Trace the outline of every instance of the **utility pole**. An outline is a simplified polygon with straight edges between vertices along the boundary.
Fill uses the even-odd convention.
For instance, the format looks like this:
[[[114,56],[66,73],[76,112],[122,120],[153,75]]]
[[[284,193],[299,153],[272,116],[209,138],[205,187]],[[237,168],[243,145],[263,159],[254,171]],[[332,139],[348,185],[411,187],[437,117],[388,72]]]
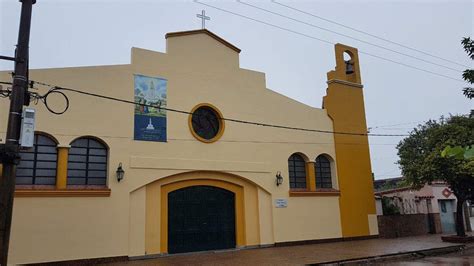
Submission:
[[[16,165],[19,160],[19,139],[21,126],[23,106],[25,103],[25,92],[27,94],[28,76],[29,43],[31,22],[32,6],[37,0],[19,0],[22,4],[21,13],[18,42],[15,54],[15,66],[14,70],[12,91],[10,101],[10,107],[9,111],[5,145],[0,149],[1,161],[3,166],[3,170],[0,179],[0,266],[6,266],[7,264],[12,215],[16,173]]]

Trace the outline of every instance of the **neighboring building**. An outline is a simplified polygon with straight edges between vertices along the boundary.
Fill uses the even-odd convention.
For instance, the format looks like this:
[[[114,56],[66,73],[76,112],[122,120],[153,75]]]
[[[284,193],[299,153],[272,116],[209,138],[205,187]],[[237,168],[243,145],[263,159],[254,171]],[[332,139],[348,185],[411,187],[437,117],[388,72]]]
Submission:
[[[407,222],[401,227],[408,234],[442,233],[447,234],[456,232],[455,231],[456,198],[445,182],[434,182],[431,184],[427,184],[419,190],[414,190],[408,187],[400,187],[403,183],[403,177],[375,180],[374,185],[376,198],[377,214],[379,217],[379,226],[380,235],[394,235],[388,231],[393,231],[394,227],[393,223],[389,226],[385,226],[386,223],[380,219],[402,219],[406,220],[413,219],[418,219],[422,222],[413,223]],[[385,204],[391,204],[395,206],[401,216],[395,217],[380,217],[384,214],[382,204],[383,198],[385,198]],[[410,218],[410,216],[417,217],[419,218]],[[405,233],[398,233],[399,236]]]
[[[336,69],[328,73],[327,90],[322,109],[310,107],[266,88],[264,73],[239,68],[239,49],[207,30],[168,33],[166,54],[132,47],[130,64],[31,70],[29,74],[32,80],[138,102],[135,107],[129,104],[67,92],[71,105],[66,113],[58,116],[50,113],[40,104],[36,106],[37,131],[34,148],[23,152],[18,171],[13,217],[9,262],[18,264],[109,257],[140,257],[149,255],[232,248],[242,248],[287,244],[301,241],[324,240],[376,236],[378,232],[367,135],[330,134],[335,132],[367,133],[362,89],[357,49],[339,44],[335,46]],[[307,132],[232,122],[221,117],[264,123],[322,130],[330,133]],[[0,101],[0,139],[4,137],[9,102],[4,99]],[[157,108],[158,103],[163,107],[190,112],[182,113]],[[118,168],[126,172],[122,180],[116,178]],[[10,80],[9,73],[2,72],[0,80]],[[344,62],[344,52],[352,58]]]

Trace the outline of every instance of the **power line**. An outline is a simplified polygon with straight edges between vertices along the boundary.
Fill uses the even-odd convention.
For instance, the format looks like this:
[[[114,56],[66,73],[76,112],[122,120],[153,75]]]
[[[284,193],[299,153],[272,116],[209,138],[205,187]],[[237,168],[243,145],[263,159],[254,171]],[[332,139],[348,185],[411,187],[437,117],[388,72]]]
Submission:
[[[172,112],[190,115],[194,115],[193,113],[186,111],[165,107],[163,107],[159,104],[157,105],[145,104],[127,100],[104,95],[93,93],[83,91],[71,88],[56,86],[49,84],[37,81],[33,81],[34,83],[49,87],[51,88],[46,94],[37,96],[44,99],[43,103],[44,103],[47,109],[56,114],[62,114],[68,109],[69,105],[69,101],[63,91],[67,91],[94,97],[125,103],[155,108]],[[273,124],[229,118],[222,117],[221,120],[237,123],[258,126],[273,128],[285,129],[298,131],[331,134],[359,136],[396,137],[404,137],[410,135],[404,134],[381,134],[365,133],[347,132],[313,129],[304,128]],[[66,109],[62,112],[53,112],[47,105],[47,97],[53,93],[59,93],[65,97],[66,97]]]
[[[289,144],[306,145],[310,144],[321,145],[335,145],[335,142],[303,142],[281,141],[269,141],[247,140],[239,140],[225,139],[221,139],[220,142],[237,143],[241,143],[264,144]],[[121,139],[133,139],[129,136],[123,136],[101,135],[94,135],[94,136],[105,139],[107,138],[114,139],[112,138]],[[194,138],[193,139],[175,138],[167,138],[168,141],[195,141],[200,143],[201,142]],[[51,132],[47,132],[54,136],[58,136],[77,137],[79,134],[67,134]],[[370,146],[394,146],[399,145],[394,143],[369,143]],[[339,142],[336,144],[340,145],[361,146],[366,146],[362,143],[349,143]],[[0,131],[0,133],[5,133],[5,131]]]
[[[414,128],[410,128],[406,127],[408,128],[372,128],[368,129],[369,131],[376,130],[380,130],[384,131],[389,130],[401,130],[405,131],[407,130],[411,130]]]
[[[328,44],[335,45],[335,43],[319,38],[299,32],[286,28],[270,23],[250,17],[237,13],[224,9],[194,0],[194,2],[223,12],[237,16],[256,22],[282,30],[302,36],[312,39],[320,41]],[[367,55],[375,58],[407,67],[435,75],[439,76],[459,82],[465,83],[465,81],[458,79],[442,74],[417,67],[400,62],[380,56],[359,50],[359,53]]]
[[[337,143],[333,142],[302,142],[280,141],[274,141],[242,140],[220,140],[218,141],[233,143],[242,143],[263,144],[297,144],[306,145],[310,144],[321,145],[334,145]],[[342,143],[338,142],[337,144],[354,146],[358,146],[360,145],[365,146],[365,144],[361,143]],[[370,145],[395,146],[399,144],[389,143],[375,143]],[[169,140],[182,141],[198,141],[195,139],[183,139],[169,138]]]
[[[413,122],[400,123],[396,124],[382,125],[372,127],[368,127],[371,129],[384,128],[397,126],[406,125],[421,123],[425,122],[423,121],[415,121]]]
[[[430,53],[399,43],[364,31],[351,27],[335,21],[322,17],[288,5],[283,4],[274,0],[271,0],[271,2],[295,11],[311,16],[330,23],[349,29],[366,35],[398,46],[429,56],[435,58],[458,65],[464,67],[470,68],[470,67],[459,63],[452,60],[446,59]]]
[[[381,125],[376,126],[368,127],[368,131],[376,129],[387,130],[395,130],[396,128],[393,128],[393,127],[397,126],[415,124],[419,124],[424,123],[429,120],[432,120],[430,119],[423,121],[418,121],[399,123],[395,124]],[[415,129],[413,128],[397,128],[397,129]],[[461,114],[461,116],[470,116],[467,114]],[[445,115],[439,115],[442,117]]]
[[[440,64],[427,60],[414,56],[388,48],[384,46],[372,43],[358,38],[329,29],[322,27],[303,21],[287,16],[283,14],[279,13],[260,7],[244,2],[237,0],[238,3],[249,6],[256,9],[285,18],[300,23],[322,30],[338,35],[348,38],[382,49],[414,59],[430,64],[448,69],[459,73],[463,71],[458,69],[453,68]]]

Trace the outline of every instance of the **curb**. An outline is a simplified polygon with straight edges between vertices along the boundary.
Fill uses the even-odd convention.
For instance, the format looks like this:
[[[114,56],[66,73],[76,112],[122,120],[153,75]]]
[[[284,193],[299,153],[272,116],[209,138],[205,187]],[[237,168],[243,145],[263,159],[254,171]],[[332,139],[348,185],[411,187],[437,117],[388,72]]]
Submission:
[[[367,264],[371,263],[388,261],[404,259],[413,259],[422,258],[427,256],[431,256],[456,252],[466,249],[466,245],[455,245],[453,246],[427,249],[396,253],[392,253],[374,256],[355,258],[340,260],[322,262],[311,264],[309,265],[333,265],[358,264]],[[468,249],[474,248],[474,247],[468,247]]]

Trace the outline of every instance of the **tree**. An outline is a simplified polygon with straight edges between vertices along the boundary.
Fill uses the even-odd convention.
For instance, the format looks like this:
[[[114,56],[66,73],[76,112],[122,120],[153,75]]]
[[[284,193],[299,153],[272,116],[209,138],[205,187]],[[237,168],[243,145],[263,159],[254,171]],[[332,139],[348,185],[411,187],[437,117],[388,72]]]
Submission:
[[[385,197],[382,197],[382,207],[383,215],[400,215],[400,209],[394,204],[393,203],[391,198],[387,197],[383,196]]]
[[[474,41],[468,37],[463,39],[461,42],[464,48],[464,49],[471,59],[474,60]],[[474,81],[474,69],[466,69],[463,73],[463,79],[467,82],[473,85]],[[463,90],[464,95],[468,98],[470,99],[474,98],[474,88],[472,87],[465,87]]]
[[[442,117],[439,121],[430,120],[423,125],[420,125],[411,132],[410,136],[401,141],[398,145],[398,154],[400,158],[398,162],[407,181],[413,188],[418,189],[434,181],[445,181],[455,196],[457,197],[456,230],[458,236],[466,236],[465,232],[463,218],[463,205],[466,200],[474,200],[474,160],[458,157],[460,156],[442,156],[442,151],[448,146],[471,147],[474,143],[474,118],[463,116],[452,116],[446,119]]]

